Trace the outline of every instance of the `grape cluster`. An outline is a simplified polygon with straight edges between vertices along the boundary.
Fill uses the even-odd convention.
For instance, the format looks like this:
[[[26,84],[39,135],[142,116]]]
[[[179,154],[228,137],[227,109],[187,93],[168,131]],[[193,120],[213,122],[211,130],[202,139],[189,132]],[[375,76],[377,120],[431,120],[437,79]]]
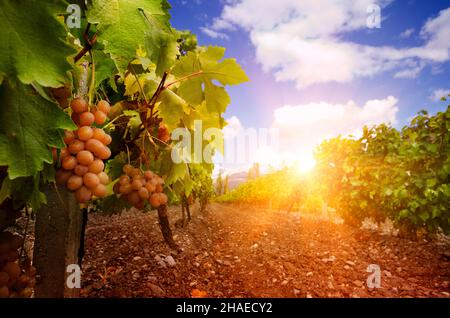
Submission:
[[[0,298],[17,297],[29,298],[32,294],[35,283],[36,268],[29,266],[24,270],[22,270],[18,262],[19,258],[19,248],[23,245],[23,240],[21,236],[15,235],[10,232],[5,231],[5,232],[0,233]]]
[[[78,125],[77,131],[66,131],[64,139],[67,147],[62,149],[60,154],[61,168],[57,171],[56,178],[57,183],[61,184],[65,184],[68,189],[75,192],[76,199],[80,203],[87,203],[93,196],[100,197],[104,197],[107,193],[106,185],[110,182],[108,175],[104,171],[104,160],[108,159],[111,155],[111,151],[107,146],[111,143],[112,139],[110,135],[106,134],[103,129],[91,127],[95,122],[98,126],[104,124],[110,109],[109,103],[103,100],[99,102],[96,107],[89,111],[87,103],[81,98],[76,98],[71,103],[73,121]]]
[[[114,186],[113,189],[115,193],[138,209],[143,209],[147,199],[152,207],[156,208],[167,203],[168,199],[167,195],[163,193],[164,180],[149,170],[142,173],[141,170],[128,164],[123,167],[123,174],[119,179]]]

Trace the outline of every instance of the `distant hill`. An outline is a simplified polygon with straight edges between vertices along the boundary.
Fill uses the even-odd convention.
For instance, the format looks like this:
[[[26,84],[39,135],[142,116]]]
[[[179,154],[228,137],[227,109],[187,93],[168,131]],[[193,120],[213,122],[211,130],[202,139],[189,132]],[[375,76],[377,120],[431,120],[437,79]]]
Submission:
[[[235,188],[246,181],[247,179],[247,175],[248,175],[247,171],[241,171],[243,172],[238,172],[230,175],[228,176],[229,180],[229,189],[231,190]]]

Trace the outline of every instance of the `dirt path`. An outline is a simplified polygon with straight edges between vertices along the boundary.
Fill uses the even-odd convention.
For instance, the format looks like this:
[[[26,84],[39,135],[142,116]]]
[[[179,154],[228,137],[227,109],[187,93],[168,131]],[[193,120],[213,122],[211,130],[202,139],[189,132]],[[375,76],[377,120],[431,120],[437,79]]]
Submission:
[[[124,215],[111,217],[91,216],[87,232],[82,295],[89,297],[189,297],[196,289],[212,297],[450,297],[450,261],[442,255],[450,247],[431,242],[415,242],[390,236],[385,236],[325,220],[297,214],[258,209],[240,208],[230,205],[213,204],[206,215],[198,215],[194,212],[193,221],[184,229],[174,228],[175,239],[183,251],[178,253],[172,251],[162,242],[155,213],[128,212]],[[367,267],[371,264],[378,264],[381,270],[381,288],[368,289],[366,282],[368,276]],[[179,208],[171,208],[169,212],[173,224],[180,216]]]

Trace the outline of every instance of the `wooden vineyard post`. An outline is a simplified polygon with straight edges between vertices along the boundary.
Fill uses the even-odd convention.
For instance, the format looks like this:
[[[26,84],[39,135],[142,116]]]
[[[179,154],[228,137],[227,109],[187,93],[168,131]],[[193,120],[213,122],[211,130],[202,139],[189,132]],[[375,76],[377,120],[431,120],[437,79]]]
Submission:
[[[80,243],[81,228],[82,222],[82,214],[73,194],[68,191],[62,186],[48,185],[45,190],[47,198],[47,204],[42,206],[40,210],[36,212],[35,235],[35,239],[33,263],[37,270],[37,273],[40,277],[35,289],[36,297],[46,298],[79,297],[79,288],[69,289],[66,286],[66,269],[69,264],[78,264],[78,251]]]

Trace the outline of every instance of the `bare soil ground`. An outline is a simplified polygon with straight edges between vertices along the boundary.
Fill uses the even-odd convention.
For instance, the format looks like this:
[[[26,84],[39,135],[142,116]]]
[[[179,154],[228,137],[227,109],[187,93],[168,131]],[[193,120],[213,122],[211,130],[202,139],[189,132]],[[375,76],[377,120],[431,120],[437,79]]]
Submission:
[[[230,205],[211,204],[206,214],[201,215],[194,209],[193,221],[183,228],[176,228],[173,223],[180,218],[180,207],[173,207],[169,209],[175,240],[182,251],[176,252],[169,249],[162,240],[156,213],[128,212],[119,216],[90,215],[86,238],[86,255],[83,265],[83,297],[189,297],[193,296],[214,297],[450,297],[450,262],[448,258],[449,246],[438,242],[412,241],[392,236],[385,236],[328,220],[299,214]],[[381,288],[368,288],[367,283],[368,274],[367,269],[370,264],[380,265]]]

